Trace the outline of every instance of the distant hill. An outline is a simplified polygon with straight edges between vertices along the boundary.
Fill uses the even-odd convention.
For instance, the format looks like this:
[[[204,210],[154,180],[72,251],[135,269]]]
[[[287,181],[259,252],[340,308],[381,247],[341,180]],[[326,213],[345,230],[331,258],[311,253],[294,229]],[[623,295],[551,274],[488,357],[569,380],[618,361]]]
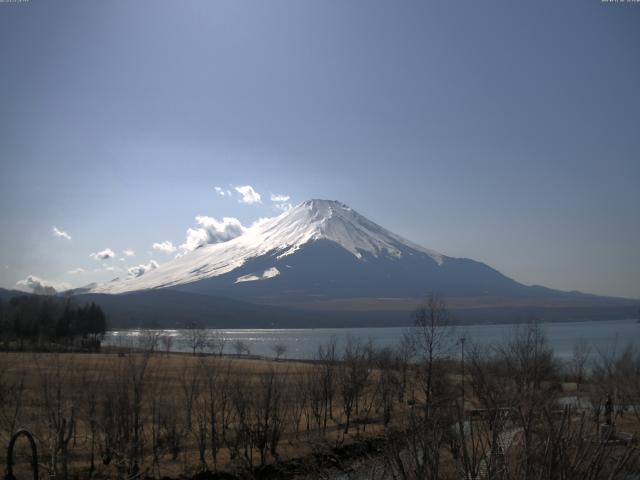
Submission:
[[[4,301],[8,301],[12,298],[17,296],[28,295],[32,295],[34,294],[23,292],[23,291],[4,289],[0,288],[0,300]]]
[[[412,311],[417,304],[410,303],[396,307],[365,309],[331,309],[319,310],[254,304],[229,298],[175,291],[168,288],[117,295],[101,294],[83,294],[71,296],[69,301],[80,305],[93,302],[101,306],[107,315],[111,328],[121,329],[142,327],[149,328],[182,328],[192,323],[211,328],[324,328],[387,326],[410,326],[413,320]],[[567,306],[562,307],[544,306],[537,307],[509,306],[490,308],[469,308],[454,304],[449,308],[454,320],[459,323],[505,323],[529,321],[533,319],[548,322],[558,321],[605,320],[635,318],[638,309],[635,305]],[[7,302],[12,296],[26,295],[22,292],[0,289],[0,299]]]

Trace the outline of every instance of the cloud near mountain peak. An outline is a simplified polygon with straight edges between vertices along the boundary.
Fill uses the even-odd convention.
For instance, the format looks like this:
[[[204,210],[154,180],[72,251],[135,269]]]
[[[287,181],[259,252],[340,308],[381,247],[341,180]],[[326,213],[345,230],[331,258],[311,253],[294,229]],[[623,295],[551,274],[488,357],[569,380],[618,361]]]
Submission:
[[[213,217],[200,215],[195,218],[197,224],[201,226],[197,228],[188,228],[185,242],[180,247],[184,252],[192,251],[204,245],[225,242],[241,235],[247,230],[238,219],[234,217],[223,217],[222,221]]]

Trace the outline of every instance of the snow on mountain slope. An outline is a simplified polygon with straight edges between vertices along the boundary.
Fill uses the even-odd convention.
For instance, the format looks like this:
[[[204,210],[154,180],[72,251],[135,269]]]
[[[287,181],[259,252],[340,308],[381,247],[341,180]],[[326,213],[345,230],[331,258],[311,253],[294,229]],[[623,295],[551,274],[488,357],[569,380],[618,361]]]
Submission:
[[[409,242],[372,222],[340,202],[324,200],[311,200],[302,203],[277,217],[259,222],[240,236],[225,242],[203,246],[142,275],[100,285],[91,290],[96,293],[119,293],[180,285],[218,276],[231,272],[253,258],[275,252],[278,259],[291,254],[308,244],[320,240],[328,240],[339,245],[357,258],[364,260],[364,255],[400,258],[408,252],[415,251],[428,255],[440,266],[447,257]],[[259,280],[266,281],[278,275],[274,271],[257,273],[254,278],[244,277],[240,282]]]

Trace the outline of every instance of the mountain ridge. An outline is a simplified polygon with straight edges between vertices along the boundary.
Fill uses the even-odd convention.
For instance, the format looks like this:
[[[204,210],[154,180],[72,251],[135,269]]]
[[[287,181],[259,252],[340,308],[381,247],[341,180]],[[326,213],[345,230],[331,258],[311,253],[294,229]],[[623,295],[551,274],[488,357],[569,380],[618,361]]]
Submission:
[[[527,286],[510,278],[488,265],[471,259],[451,257],[413,243],[371,221],[343,203],[333,200],[312,199],[301,203],[276,217],[259,221],[235,238],[202,246],[137,277],[114,281],[75,293],[117,294],[129,292],[168,289],[207,295],[218,295],[258,304],[326,307],[322,303],[346,302],[350,299],[389,297],[418,299],[432,293],[438,293],[450,298],[507,299],[499,303],[510,305],[513,298],[530,306],[553,303],[602,303],[607,298],[575,292],[565,292],[541,286]],[[479,305],[488,303],[480,299]]]

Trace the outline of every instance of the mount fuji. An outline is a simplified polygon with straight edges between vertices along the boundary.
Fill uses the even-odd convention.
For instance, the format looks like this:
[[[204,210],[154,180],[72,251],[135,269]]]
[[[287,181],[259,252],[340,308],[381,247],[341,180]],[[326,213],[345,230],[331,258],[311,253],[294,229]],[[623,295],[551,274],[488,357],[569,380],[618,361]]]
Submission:
[[[412,310],[425,295],[436,293],[443,295],[452,308],[467,309],[507,308],[511,315],[514,308],[580,307],[610,304],[613,299],[574,292],[564,292],[539,286],[525,286],[485,264],[471,259],[450,257],[415,244],[377,225],[343,203],[326,200],[311,200],[302,203],[275,218],[260,221],[231,240],[202,246],[141,275],[94,286],[88,291],[90,297],[114,304],[129,299],[156,299],[147,303],[157,303],[161,293],[183,303],[196,302],[200,314],[205,315],[213,297],[267,309],[292,308],[299,312],[322,312],[324,316],[340,311],[353,316],[359,313],[369,318],[389,313]],[[272,317],[282,318],[283,313],[270,310]]]

